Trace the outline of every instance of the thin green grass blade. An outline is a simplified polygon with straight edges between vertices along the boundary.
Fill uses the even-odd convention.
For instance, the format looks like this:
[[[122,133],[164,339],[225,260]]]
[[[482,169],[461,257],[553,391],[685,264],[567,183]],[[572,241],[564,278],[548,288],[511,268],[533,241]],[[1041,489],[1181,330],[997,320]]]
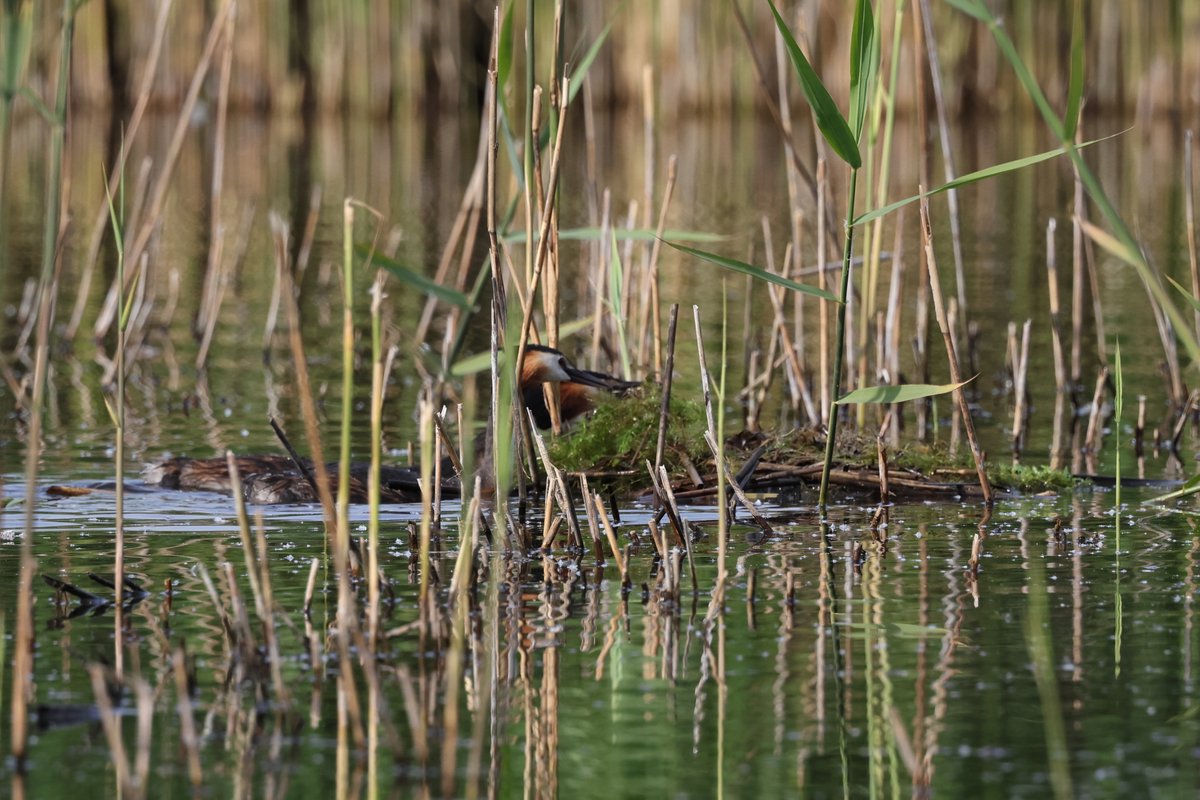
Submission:
[[[580,60],[574,64],[569,78],[568,93],[568,100],[572,102],[582,87],[588,72],[610,34],[614,22],[610,21],[605,27]]]
[[[436,297],[442,301],[462,309],[469,309],[471,305],[468,297],[455,289],[439,284],[409,267],[376,251],[372,254],[370,246],[359,244],[354,246],[356,253],[363,259],[370,257],[373,264],[386,270],[404,283],[425,293]]]
[[[1200,472],[1189,479],[1178,489],[1163,495],[1145,500],[1143,504],[1161,503],[1167,501],[1189,496],[1200,492]]]
[[[499,88],[499,93],[503,93],[511,75],[514,49],[514,14],[515,0],[508,0],[502,16],[500,35],[497,47],[497,84]]]
[[[1163,275],[1167,279],[1196,311],[1200,311],[1200,299],[1196,298],[1189,289],[1183,286],[1168,275]]]
[[[1121,517],[1122,513],[1121,490],[1121,433],[1123,410],[1124,382],[1120,344],[1119,338],[1116,343],[1115,354],[1115,386],[1116,390],[1115,403],[1114,436],[1115,458],[1115,496],[1114,500],[1115,508],[1115,548],[1118,555],[1120,551]]]
[[[850,84],[850,129],[856,141],[860,141],[867,107],[874,80],[877,63],[878,49],[874,40],[875,27],[872,8],[869,0],[857,0],[853,22],[851,43]]]
[[[831,292],[793,281],[741,261],[685,246],[663,239],[664,243],[679,251],[696,257],[726,269],[744,274],[754,278],[836,303],[840,300]]]
[[[1142,261],[1140,253],[1128,246],[1125,242],[1096,225],[1080,219],[1080,225],[1083,232],[1105,251],[1130,265],[1136,266]]]
[[[804,93],[814,113],[818,127],[834,152],[854,169],[861,167],[862,161],[855,136],[828,91],[799,47],[772,0],[768,0],[778,29],[783,39]]]
[[[949,394],[970,382],[973,378],[960,383],[939,385],[921,384],[885,385],[865,387],[852,391],[835,401],[835,405],[844,405],[874,403],[899,403],[927,397]]]
[[[957,8],[961,11],[981,21],[987,22],[990,18],[990,14],[980,0],[945,0],[948,4]]]
[[[1084,82],[1084,27],[1082,7],[1082,0],[1074,0],[1073,4],[1072,29],[1070,49],[1070,70],[1067,105],[1064,115],[1064,138],[1070,140],[1074,139],[1079,119]]]
[[[456,362],[450,367],[450,375],[454,377],[461,377],[486,371],[490,368],[490,351],[483,352],[471,355]],[[591,326],[593,317],[589,316],[560,325],[560,340],[567,338]],[[499,356],[502,365],[504,360],[504,351],[500,351]]]
[[[707,243],[724,241],[727,237],[709,232],[678,230],[664,230],[662,234],[663,239],[682,240]],[[597,240],[608,232],[598,227],[582,227],[559,230],[557,238],[561,240],[583,241]],[[641,228],[633,229],[623,228],[611,229],[618,240],[653,241],[657,231]],[[514,231],[500,237],[506,244],[525,244],[525,231]]]
[[[924,197],[931,197],[949,190],[1025,168],[1051,159],[1067,153],[1069,147],[1063,146],[1052,150],[987,167],[961,176],[927,192],[902,199],[882,207],[866,212],[853,220],[852,224],[856,226],[889,214]],[[1122,132],[1090,141],[1078,146],[1080,148],[1089,146],[1121,134]]]

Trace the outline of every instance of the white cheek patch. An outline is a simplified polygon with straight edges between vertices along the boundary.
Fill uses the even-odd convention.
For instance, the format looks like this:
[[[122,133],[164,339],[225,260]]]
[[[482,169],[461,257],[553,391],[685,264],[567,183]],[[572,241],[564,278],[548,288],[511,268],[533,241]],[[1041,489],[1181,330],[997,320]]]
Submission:
[[[572,379],[558,363],[550,363],[545,370],[542,378],[543,382],[568,382]]]

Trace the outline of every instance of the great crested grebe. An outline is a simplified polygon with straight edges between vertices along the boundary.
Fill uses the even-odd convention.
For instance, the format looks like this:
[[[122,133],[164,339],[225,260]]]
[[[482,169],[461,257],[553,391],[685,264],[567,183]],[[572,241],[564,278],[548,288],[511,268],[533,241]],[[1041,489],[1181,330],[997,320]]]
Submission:
[[[567,423],[594,409],[604,395],[622,396],[640,385],[604,373],[576,368],[560,350],[530,343],[526,348],[519,377],[520,397],[540,429],[551,428],[551,418],[543,385],[558,384],[560,420]],[[291,458],[277,455],[255,456],[236,457],[246,501],[257,504],[307,503],[319,500],[314,486]],[[221,457],[202,459],[175,457],[149,466],[143,473],[144,482],[165,488],[231,493],[231,484],[226,459]],[[384,467],[381,471],[381,503],[411,502],[420,498],[419,470],[414,467]],[[350,500],[355,503],[367,503],[369,463],[353,463],[350,472]],[[451,478],[443,483],[443,494],[458,493],[457,479]],[[335,463],[327,465],[331,481],[336,485],[339,465]],[[303,468],[311,474],[311,465],[306,462]],[[452,474],[448,464],[443,474]]]

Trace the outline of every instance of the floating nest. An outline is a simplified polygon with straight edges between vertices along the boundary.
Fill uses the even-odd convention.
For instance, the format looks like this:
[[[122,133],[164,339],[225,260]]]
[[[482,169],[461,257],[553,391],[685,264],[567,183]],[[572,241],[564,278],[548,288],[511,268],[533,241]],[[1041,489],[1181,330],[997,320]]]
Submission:
[[[593,415],[548,444],[552,462],[560,469],[603,484],[616,493],[627,496],[650,493],[648,465],[655,463],[662,395],[658,387],[648,387],[632,396],[601,404]],[[741,432],[726,438],[725,449],[730,468],[744,480],[743,489],[760,493],[774,493],[820,482],[826,441],[824,431],[804,428],[780,432]],[[967,454],[953,455],[943,446],[912,443],[886,452],[888,490],[893,498],[982,496],[974,467]],[[696,499],[715,493],[718,473],[715,460],[704,440],[706,421],[702,404],[672,397],[662,457],[677,499]],[[878,494],[880,487],[879,450],[874,438],[851,431],[839,435],[830,480],[834,485]],[[995,491],[1024,494],[1055,493],[1073,488],[1077,482],[1069,473],[1044,467],[1004,466],[988,467],[989,477]]]

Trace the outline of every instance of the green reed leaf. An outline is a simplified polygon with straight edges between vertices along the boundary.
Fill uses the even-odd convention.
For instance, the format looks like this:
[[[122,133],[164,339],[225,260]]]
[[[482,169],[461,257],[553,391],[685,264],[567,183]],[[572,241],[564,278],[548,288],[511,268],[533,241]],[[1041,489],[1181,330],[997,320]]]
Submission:
[[[970,382],[972,378],[960,383],[939,385],[921,384],[886,385],[865,387],[852,391],[835,401],[835,405],[844,405],[874,403],[896,403],[951,393]]]
[[[1167,279],[1185,299],[1194,310],[1200,312],[1200,298],[1198,298],[1188,289],[1176,281],[1168,275],[1163,275]]]
[[[514,16],[515,0],[508,0],[502,16],[500,35],[497,45],[497,78],[498,94],[503,94],[511,72],[514,53]]]
[[[577,93],[582,87],[588,71],[598,55],[611,31],[613,24],[611,20],[605,27],[580,60],[574,64],[569,80],[568,93],[568,102],[573,101]]]
[[[836,303],[840,300],[836,295],[828,291],[796,282],[741,261],[678,244],[664,239],[664,243],[679,251],[696,257],[726,269],[744,274],[754,278]]]
[[[879,51],[874,37],[875,27],[872,8],[869,0],[858,0],[856,5],[851,38],[850,87],[850,129],[856,141],[860,141],[867,107],[877,68]]]
[[[991,17],[986,7],[982,4],[981,0],[947,0],[948,4],[957,8],[961,11],[981,21],[987,22]]]
[[[854,219],[852,225],[859,225],[886,215],[923,197],[929,197],[986,179],[1022,169],[1051,159],[1067,153],[1068,145],[1038,154],[1021,158],[984,168],[958,177],[938,187],[921,194],[914,195],[867,212]],[[1075,147],[1084,148],[1120,134],[1112,135],[1081,144]]]
[[[799,47],[772,0],[768,0],[778,29],[783,39],[804,93],[814,113],[818,127],[834,152],[854,169],[861,167],[862,161],[855,136],[828,91]]]
[[[420,291],[433,296],[444,302],[462,309],[469,309],[471,305],[469,298],[461,292],[438,283],[409,267],[376,251],[372,254],[372,248],[363,244],[357,244],[354,251],[363,259],[370,257],[373,265],[385,269],[404,283]]]
[[[1157,503],[1189,496],[1200,492],[1200,472],[1190,478],[1179,488],[1166,494],[1152,498],[1143,501],[1143,504],[1150,504]]]
[[[709,232],[677,230],[664,230],[662,234],[663,239],[682,240],[697,242],[723,242],[727,237]],[[607,235],[608,230],[597,227],[582,227],[580,228],[560,229],[556,237],[561,241],[566,240],[578,241],[599,240],[602,235]],[[611,230],[618,240],[653,241],[656,236],[656,230],[641,228],[635,229],[617,228]],[[499,238],[507,244],[523,244],[525,240],[525,231],[514,231]]]
[[[1084,80],[1084,40],[1082,0],[1074,0],[1073,7],[1072,28],[1070,50],[1070,70],[1067,105],[1063,120],[1064,130],[1064,139],[1069,140],[1074,139],[1079,119]]]

